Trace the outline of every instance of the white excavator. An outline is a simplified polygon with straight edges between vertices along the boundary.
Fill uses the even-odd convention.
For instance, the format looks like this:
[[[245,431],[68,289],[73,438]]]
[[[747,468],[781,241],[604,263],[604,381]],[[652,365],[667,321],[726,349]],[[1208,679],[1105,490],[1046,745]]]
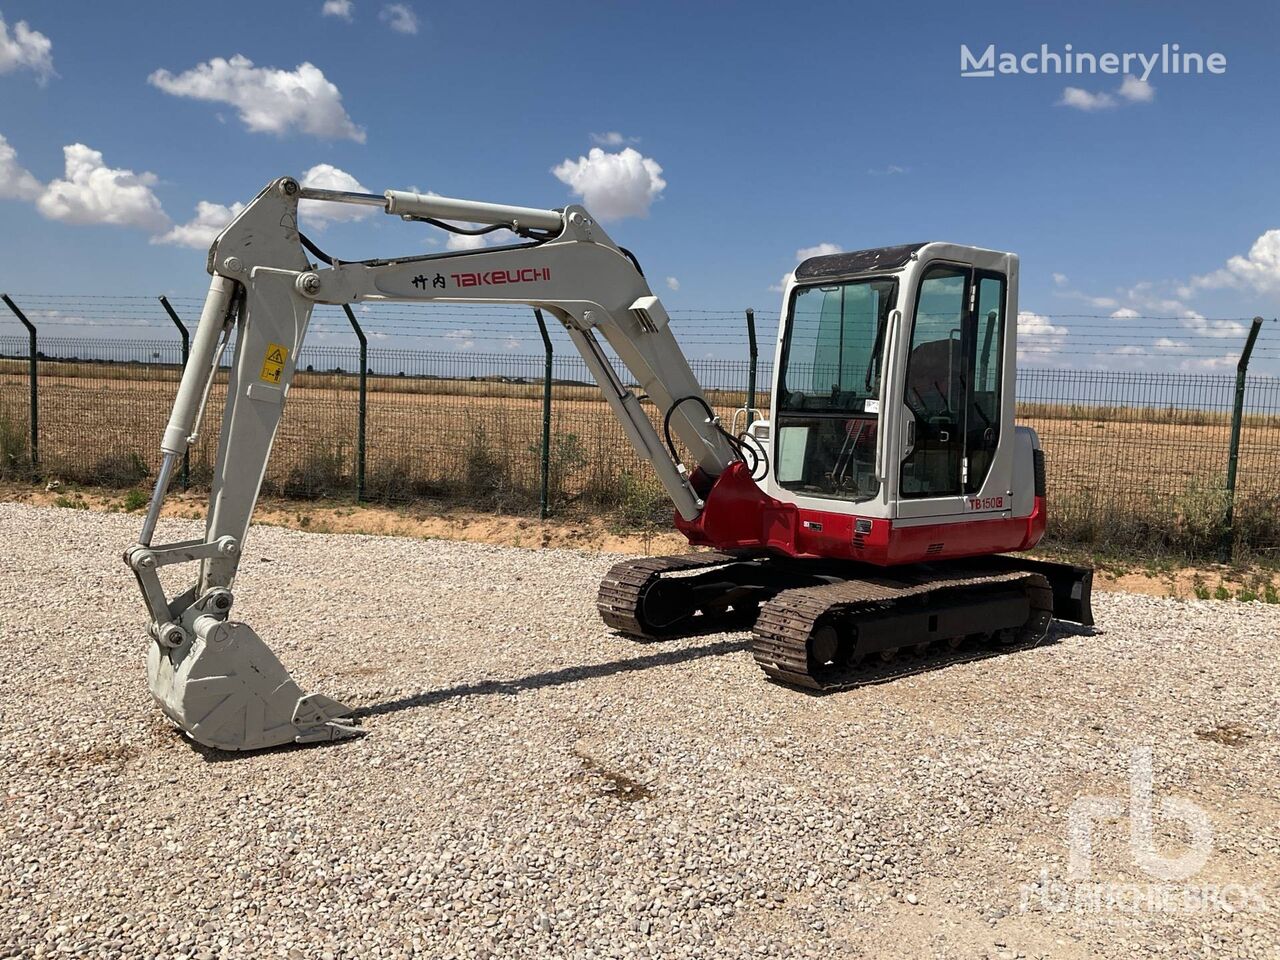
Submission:
[[[906,672],[929,660],[988,655],[1040,642],[1054,617],[1091,625],[1090,569],[1018,556],[1041,540],[1046,520],[1044,460],[1034,431],[1014,424],[1018,261],[1015,255],[947,243],[920,243],[815,257],[800,263],[784,292],[769,414],[737,437],[725,429],[703,394],[634,255],[616,245],[582,206],[542,210],[391,190],[379,195],[315,189],[286,176],[269,184],[214,240],[206,263],[212,280],[162,444],[162,462],[140,537],[124,556],[141,589],[151,622],[147,669],[151,692],[164,713],[193,741],[215,749],[240,750],[339,739],[362,732],[346,706],[322,694],[305,694],[255,630],[232,616],[235,575],[314,305],[372,301],[527,304],[551,314],[563,325],[640,457],[651,463],[675,506],[675,525],[700,552],[618,562],[601,583],[597,604],[606,625],[645,640],[713,630],[751,629],[754,660],[774,680],[814,690],[840,689]],[[298,202],[376,205],[386,213],[459,233],[514,232],[512,245],[404,258],[344,261],[327,256],[298,231]],[[203,538],[168,544],[153,543],[169,480],[197,433],[211,386],[233,331],[235,344]],[[161,584],[160,568],[179,562],[198,566],[193,584],[172,599]],[[601,337],[631,375],[624,382],[606,354]]]

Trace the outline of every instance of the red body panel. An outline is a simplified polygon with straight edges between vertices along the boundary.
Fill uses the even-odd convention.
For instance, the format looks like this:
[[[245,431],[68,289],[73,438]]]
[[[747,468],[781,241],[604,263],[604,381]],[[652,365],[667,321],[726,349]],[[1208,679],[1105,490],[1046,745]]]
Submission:
[[[693,544],[721,549],[764,549],[795,557],[855,560],[882,566],[902,565],[928,560],[958,558],[1030,549],[1043,537],[1046,521],[1044,498],[1037,497],[1028,517],[959,520],[943,523],[904,526],[882,518],[860,518],[855,515],[805,509],[769,497],[755,484],[744,464],[735,462],[718,478],[705,498],[705,510],[692,522],[676,516],[675,525]]]

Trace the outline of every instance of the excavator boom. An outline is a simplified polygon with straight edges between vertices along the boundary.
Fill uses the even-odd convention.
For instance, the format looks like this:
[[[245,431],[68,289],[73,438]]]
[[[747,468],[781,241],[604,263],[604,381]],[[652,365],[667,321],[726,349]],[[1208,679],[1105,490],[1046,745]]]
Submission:
[[[162,444],[162,465],[138,543],[125,553],[150,612],[153,643],[148,664],[152,692],[166,714],[198,742],[229,750],[345,736],[354,731],[338,721],[346,709],[321,695],[304,696],[265,643],[246,624],[230,619],[234,582],[250,521],[313,307],[362,301],[525,304],[543,309],[562,323],[641,459],[651,462],[682,518],[697,518],[709,483],[739,458],[734,442],[718,425],[669,327],[669,317],[632,258],[618,247],[584,209],[542,210],[391,191],[382,196],[309,189],[286,177],[269,184],[218,236],[209,253],[210,288]],[[517,245],[457,253],[352,262],[311,263],[296,223],[301,200],[378,205],[389,214],[432,223],[448,218],[512,229],[525,240]],[[213,477],[204,539],[158,546],[153,539],[173,468],[196,437],[209,390],[234,327],[236,345]],[[635,390],[620,379],[605,353],[601,336],[627,368],[636,384],[691,454],[699,487],[655,427]],[[174,563],[195,563],[199,572],[192,587],[174,599],[166,596],[157,571]]]

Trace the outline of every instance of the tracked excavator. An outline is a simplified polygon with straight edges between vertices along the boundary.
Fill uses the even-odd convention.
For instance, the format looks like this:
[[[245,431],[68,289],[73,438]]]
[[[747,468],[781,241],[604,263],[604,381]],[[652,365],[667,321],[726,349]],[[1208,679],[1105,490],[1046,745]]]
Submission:
[[[700,552],[622,561],[609,571],[598,592],[598,610],[607,626],[641,640],[716,630],[750,629],[753,658],[769,678],[809,690],[835,690],[886,677],[937,657],[986,655],[1040,642],[1054,618],[1090,625],[1090,569],[1020,556],[1040,541],[1046,524],[1045,463],[1034,431],[1014,424],[1018,258],[1011,254],[934,241],[813,257],[800,263],[785,286],[769,410],[739,435],[726,428],[705,397],[635,256],[615,244],[583,206],[541,210],[390,190],[379,196],[310,188],[287,176],[270,183],[213,241],[206,264],[212,279],[161,447],[163,459],[140,536],[124,555],[139,584],[151,621],[147,670],[151,692],[163,712],[196,743],[228,751],[339,739],[361,732],[344,705],[322,694],[305,694],[257,632],[232,616],[234,578],[314,305],[378,301],[532,305],[561,322],[639,456],[650,463],[675,506],[675,525]],[[343,261],[326,255],[298,231],[298,204],[302,201],[376,206],[388,214],[460,233],[513,232],[510,245],[399,258]],[[184,542],[154,543],[162,505],[175,467],[196,437],[212,384],[231,339],[235,339],[204,537]],[[174,564],[194,564],[194,581],[174,597],[166,591],[159,572]],[[620,376],[604,345],[629,372]]]

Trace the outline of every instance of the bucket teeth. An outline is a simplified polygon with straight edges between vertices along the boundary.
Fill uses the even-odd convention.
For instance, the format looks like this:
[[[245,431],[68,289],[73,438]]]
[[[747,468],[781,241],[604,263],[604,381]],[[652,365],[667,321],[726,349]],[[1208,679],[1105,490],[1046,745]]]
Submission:
[[[312,743],[343,739],[363,733],[358,727],[336,721],[352,712],[344,705],[319,693],[306,696],[265,642],[245,623],[198,617],[187,641],[170,651],[153,642],[147,659],[151,692],[164,713],[193,740],[205,746],[228,751],[253,750],[293,743]]]

